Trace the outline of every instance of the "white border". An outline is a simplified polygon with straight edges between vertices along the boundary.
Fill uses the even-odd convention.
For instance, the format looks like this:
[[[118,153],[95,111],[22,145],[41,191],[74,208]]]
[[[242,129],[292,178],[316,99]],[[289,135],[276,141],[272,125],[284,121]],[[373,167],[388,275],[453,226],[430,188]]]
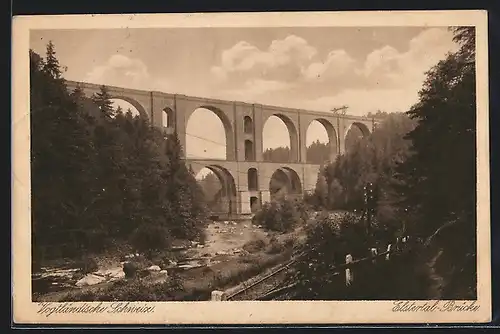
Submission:
[[[449,11],[387,12],[298,12],[276,13],[226,13],[103,15],[20,16],[13,18],[12,90],[13,104],[12,120],[13,140],[13,205],[13,232],[12,236],[13,254],[13,293],[14,319],[16,323],[145,324],[287,324],[404,323],[452,323],[489,322],[491,318],[490,229],[488,101],[487,24],[487,11]],[[392,312],[393,301],[348,301],[237,302],[174,302],[146,303],[155,306],[155,312],[147,314],[54,314],[49,317],[37,313],[39,306],[31,301],[30,174],[29,89],[29,30],[34,29],[93,29],[138,28],[239,27],[272,27],[371,26],[466,26],[476,26],[477,38],[477,154],[478,176],[477,180],[478,206],[478,297],[476,304],[480,305],[478,312]]]

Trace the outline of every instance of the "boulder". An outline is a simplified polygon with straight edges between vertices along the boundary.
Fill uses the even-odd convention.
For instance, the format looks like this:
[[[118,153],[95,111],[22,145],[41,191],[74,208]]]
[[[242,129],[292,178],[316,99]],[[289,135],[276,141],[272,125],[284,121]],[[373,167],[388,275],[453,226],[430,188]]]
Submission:
[[[104,277],[99,275],[93,274],[88,274],[76,282],[75,285],[78,287],[89,286],[97,284],[105,281],[107,279]]]
[[[124,262],[123,265],[123,272],[125,273],[125,277],[127,278],[131,278],[134,277],[138,269],[137,265],[135,263],[131,262]]]
[[[161,271],[161,269],[158,265],[153,265],[147,268],[148,271],[159,271],[157,272]]]

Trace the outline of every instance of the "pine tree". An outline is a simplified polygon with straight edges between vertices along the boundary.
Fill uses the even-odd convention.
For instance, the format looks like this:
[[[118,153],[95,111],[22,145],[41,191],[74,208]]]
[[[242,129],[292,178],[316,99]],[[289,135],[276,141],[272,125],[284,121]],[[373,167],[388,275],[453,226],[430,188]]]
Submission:
[[[123,110],[121,106],[118,106],[116,109],[115,113],[116,115],[120,115],[123,114]]]
[[[57,80],[61,79],[62,72],[60,66],[58,59],[56,57],[55,49],[54,44],[50,40],[46,48],[46,57],[44,67],[44,71],[51,77],[55,80]]]
[[[317,206],[321,208],[328,209],[328,198],[329,194],[327,181],[325,176],[324,174],[324,170],[323,166],[322,166],[319,171],[315,188],[314,193]]]
[[[116,114],[113,108],[113,104],[111,100],[111,96],[106,86],[101,84],[100,88],[100,92],[94,94],[92,98],[93,102],[98,106],[100,110],[103,114],[104,115],[108,117],[112,117]]]

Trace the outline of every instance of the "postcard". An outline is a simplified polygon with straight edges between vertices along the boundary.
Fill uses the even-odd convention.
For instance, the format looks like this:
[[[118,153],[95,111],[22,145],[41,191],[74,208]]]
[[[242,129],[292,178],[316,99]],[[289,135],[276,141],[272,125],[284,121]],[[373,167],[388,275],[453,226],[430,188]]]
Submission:
[[[13,145],[12,293],[14,322],[36,324],[301,324],[478,323],[491,322],[490,232],[487,11],[381,11],[377,12],[297,12],[18,16],[13,18],[13,107],[12,111]]]

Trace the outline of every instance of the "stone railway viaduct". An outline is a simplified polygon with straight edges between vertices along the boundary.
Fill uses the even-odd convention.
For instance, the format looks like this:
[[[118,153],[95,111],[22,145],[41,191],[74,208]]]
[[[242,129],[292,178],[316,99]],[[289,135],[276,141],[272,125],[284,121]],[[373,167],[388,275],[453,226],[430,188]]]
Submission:
[[[177,133],[185,155],[186,141],[186,131],[189,118],[196,109],[205,108],[216,114],[224,126],[226,142],[226,160],[196,159],[186,159],[187,165],[191,167],[195,174],[206,167],[216,174],[222,185],[223,201],[228,209],[227,216],[238,216],[252,213],[255,208],[270,200],[270,179],[275,175],[280,174],[288,180],[287,192],[300,197],[304,191],[315,188],[320,165],[306,163],[306,132],[311,122],[315,120],[324,125],[329,137],[330,161],[347,149],[345,141],[348,131],[353,127],[359,128],[364,137],[376,127],[376,120],[370,118],[272,106],[234,101],[229,101],[153,91],[146,91],[110,86],[106,86],[112,98],[126,101],[135,107],[141,116],[149,120],[152,124],[168,133]],[[263,130],[266,120],[272,116],[277,116],[286,124],[290,138],[290,161],[285,163],[263,161]],[[67,81],[68,90],[73,91],[78,85],[87,97],[99,92],[102,85],[82,82]]]

